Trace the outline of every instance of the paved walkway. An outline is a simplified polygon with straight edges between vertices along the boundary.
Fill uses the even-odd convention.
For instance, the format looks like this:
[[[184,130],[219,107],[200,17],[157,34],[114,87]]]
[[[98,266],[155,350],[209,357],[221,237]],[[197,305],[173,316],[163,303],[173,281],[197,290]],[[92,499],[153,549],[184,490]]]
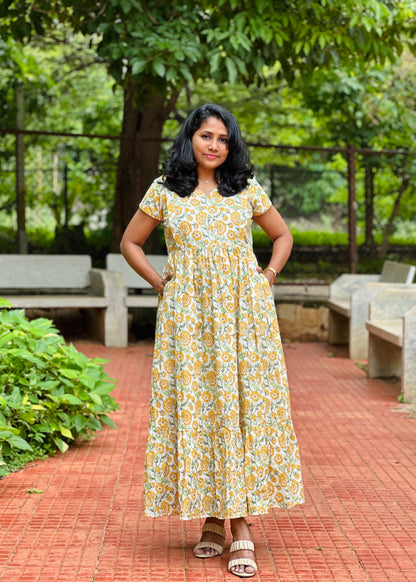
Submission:
[[[345,353],[321,343],[285,344],[291,390],[294,422],[301,448],[307,503],[289,511],[277,510],[266,516],[251,518],[259,570],[256,582],[329,581],[416,582],[416,422],[407,411],[399,411],[398,390],[394,384],[367,379],[364,371],[345,357]],[[113,415],[119,430],[105,429],[93,441],[71,448],[66,454],[29,465],[24,470],[0,480],[0,581],[6,582],[230,582],[238,579],[227,572],[227,551],[222,558],[200,560],[193,557],[192,550],[199,537],[201,522],[180,522],[176,517],[153,519],[143,516],[142,505],[143,456],[146,435],[152,343],[139,343],[124,349],[111,349],[89,342],[77,342],[77,348],[90,356],[108,358],[107,371],[119,381],[114,394],[122,409]],[[42,493],[29,493],[32,488]]]

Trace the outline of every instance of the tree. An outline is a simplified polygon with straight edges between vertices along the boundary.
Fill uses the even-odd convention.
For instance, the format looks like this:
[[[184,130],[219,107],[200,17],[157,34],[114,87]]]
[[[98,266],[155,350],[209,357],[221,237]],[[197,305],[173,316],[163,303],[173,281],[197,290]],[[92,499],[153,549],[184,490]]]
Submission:
[[[46,35],[59,22],[68,22],[75,30],[90,36],[93,41],[99,37],[98,53],[108,64],[109,71],[117,82],[123,85],[125,95],[122,134],[115,199],[113,250],[117,249],[120,236],[148,185],[156,175],[163,127],[173,108],[181,89],[192,81],[209,78],[218,83],[240,80],[248,84],[262,80],[263,66],[278,63],[277,77],[292,79],[296,71],[302,71],[302,75],[311,75],[315,69],[360,60],[364,64],[373,59],[384,60],[395,56],[415,30],[414,2],[403,0],[396,2],[381,0],[368,0],[360,11],[355,0],[307,0],[292,2],[285,0],[173,0],[169,3],[149,0],[45,0],[40,8],[35,0],[5,0],[1,6],[2,32],[25,42],[34,35]]]
[[[416,60],[406,51],[396,63],[383,66],[375,66],[367,71],[353,70],[322,71],[317,74],[314,82],[303,89],[304,101],[315,113],[320,122],[319,143],[324,139],[345,146],[351,143],[360,148],[368,149],[409,150],[414,152],[416,139],[415,89],[416,81]],[[374,154],[364,154],[360,162],[364,175],[364,213],[365,243],[373,253],[385,257],[389,244],[389,238],[393,231],[393,225],[398,216],[401,204],[403,208],[403,216],[414,211],[412,177],[415,171],[416,161],[413,155],[397,155],[388,157]],[[376,249],[374,235],[377,228],[379,232],[383,231],[383,243]],[[375,217],[374,202],[378,197],[380,213]]]
[[[46,41],[39,37],[25,47],[11,40],[0,48],[0,94],[2,98],[1,127],[12,128],[15,118],[14,85],[22,87],[25,97],[27,129],[75,133],[116,134],[120,133],[122,108],[122,90],[112,88],[113,83],[95,50],[90,48],[85,36],[57,27],[54,32],[54,38]],[[38,234],[56,231],[54,251],[59,249],[58,240],[68,248],[73,230],[76,235],[84,229],[77,226],[84,223],[86,234],[106,222],[106,215],[112,216],[117,155],[119,147],[119,140],[109,140],[30,134],[25,136],[26,196],[27,225],[29,237],[33,239],[35,228]],[[8,210],[1,214],[1,228],[4,236],[10,230],[14,234],[15,182],[13,178],[15,161],[12,136],[2,136],[0,143],[1,169],[0,210]],[[100,234],[100,242],[107,235],[106,231]]]

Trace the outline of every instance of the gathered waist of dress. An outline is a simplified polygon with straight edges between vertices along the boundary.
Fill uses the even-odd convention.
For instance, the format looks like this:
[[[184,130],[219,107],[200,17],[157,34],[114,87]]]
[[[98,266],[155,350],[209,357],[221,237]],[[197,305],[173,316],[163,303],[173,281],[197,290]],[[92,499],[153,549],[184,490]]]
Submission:
[[[229,255],[238,256],[242,258],[251,258],[254,254],[253,250],[251,245],[240,242],[228,242],[226,243],[218,241],[218,242],[209,241],[207,242],[200,242],[192,244],[188,244],[183,246],[176,246],[167,249],[170,257],[180,259],[181,256],[196,256],[203,255],[207,256],[220,254],[224,256]]]

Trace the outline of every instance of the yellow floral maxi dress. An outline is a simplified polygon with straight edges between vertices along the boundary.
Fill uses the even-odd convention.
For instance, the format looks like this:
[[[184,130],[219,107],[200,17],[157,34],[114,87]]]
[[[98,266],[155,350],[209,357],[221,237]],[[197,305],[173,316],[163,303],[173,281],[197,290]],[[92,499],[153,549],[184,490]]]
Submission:
[[[272,203],[254,178],[247,189],[232,197],[223,197],[214,189],[208,196],[197,190],[184,199],[167,189],[160,178],[153,183],[139,206],[145,213],[163,222],[169,259],[165,274],[172,272],[173,277],[166,286],[158,307],[153,365],[149,431],[145,464],[145,513],[152,517],[178,513],[183,520],[204,517],[230,518],[267,513],[271,507],[288,508],[304,501],[298,445],[291,420],[287,378],[274,302],[267,278],[256,270],[257,262],[252,249],[251,224],[253,215],[262,215]]]

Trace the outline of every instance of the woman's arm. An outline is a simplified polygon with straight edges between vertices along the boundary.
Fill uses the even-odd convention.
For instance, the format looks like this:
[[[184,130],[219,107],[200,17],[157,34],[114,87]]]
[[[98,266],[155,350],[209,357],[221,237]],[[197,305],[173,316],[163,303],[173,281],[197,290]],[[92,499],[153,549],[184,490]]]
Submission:
[[[148,261],[144,252],[142,246],[156,226],[161,222],[151,217],[139,209],[135,214],[124,232],[120,245],[121,252],[131,267],[155,289],[158,293],[163,294],[164,287],[172,275],[164,278],[156,271]]]
[[[265,232],[273,242],[273,248],[271,257],[268,265],[278,273],[282,270],[290,255],[293,244],[293,238],[288,227],[279,213],[272,205],[265,213],[259,216],[254,216],[253,219]],[[275,278],[274,273],[270,270],[264,270],[264,274],[271,285],[275,282]]]

